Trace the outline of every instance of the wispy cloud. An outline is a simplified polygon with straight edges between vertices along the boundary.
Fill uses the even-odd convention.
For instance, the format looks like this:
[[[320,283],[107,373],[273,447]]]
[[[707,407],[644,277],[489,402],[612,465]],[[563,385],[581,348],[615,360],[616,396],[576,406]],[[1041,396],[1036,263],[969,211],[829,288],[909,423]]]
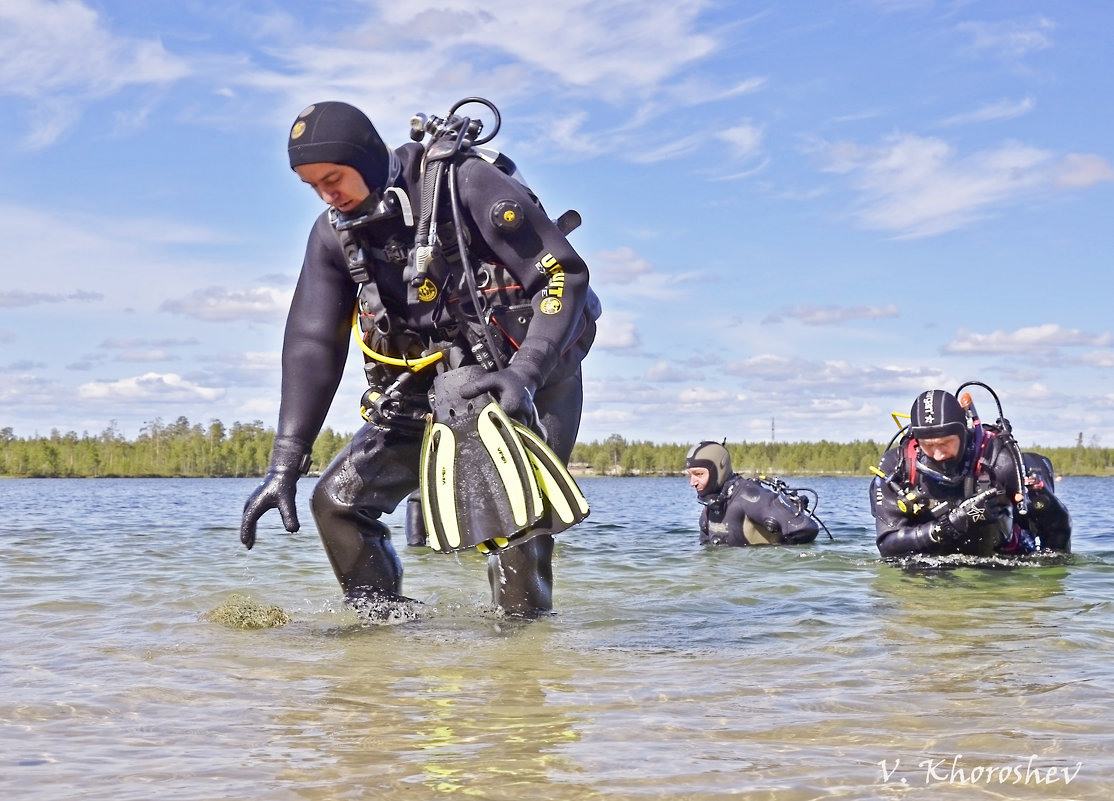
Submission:
[[[285,319],[292,293],[288,290],[282,290],[271,287],[257,287],[245,289],[231,289],[220,287],[208,287],[194,292],[180,299],[169,300],[162,303],[160,310],[183,315],[206,321],[229,321],[249,319],[269,321]]]
[[[1009,101],[1005,100],[994,103],[984,105],[974,110],[949,117],[940,122],[941,127],[951,127],[972,124],[1002,121],[1016,118],[1024,115],[1036,109],[1036,101],[1029,96],[1019,101]]]
[[[1037,326],[1024,327],[1011,331],[998,330],[988,334],[982,334],[961,329],[953,340],[943,347],[944,353],[970,355],[1016,353],[1023,353],[1035,351],[1046,351],[1065,346],[1079,346],[1102,347],[1114,344],[1114,339],[1109,332],[1097,335],[1050,323]]]
[[[630,247],[623,246],[612,250],[594,252],[591,260],[592,270],[592,281],[594,285],[617,285],[623,287],[623,295],[662,299],[675,298],[681,291],[680,287],[688,285],[694,273],[665,274]]]
[[[1098,183],[1114,181],[1114,167],[1103,157],[1093,154],[1069,154],[1061,162],[1055,177],[1055,182],[1058,187],[1069,189],[1076,188],[1084,188]]]
[[[11,308],[33,306],[41,304],[65,302],[90,302],[102,300],[105,296],[101,293],[86,291],[79,291],[68,293],[55,293],[29,292],[18,290],[0,290],[0,308]]]
[[[865,146],[846,141],[824,146],[825,171],[846,176],[861,196],[855,214],[864,228],[892,232],[900,238],[915,238],[935,235],[960,228],[994,214],[1000,207],[1053,188],[1073,188],[1112,179],[1114,171],[1103,157],[1089,154],[1073,154],[1058,160],[1050,152],[1017,142],[1009,142],[962,157],[953,146],[941,139],[910,134],[892,134],[875,146]]]
[[[187,338],[151,338],[108,339],[101,342],[99,347],[104,349],[117,350],[123,350],[153,348],[171,348],[197,345],[200,341],[194,337]]]
[[[642,344],[638,332],[637,325],[633,317],[622,312],[609,312],[601,317],[597,322],[597,333],[593,348],[604,351],[618,351],[636,349]]]
[[[716,138],[726,143],[733,156],[738,159],[748,159],[760,154],[763,146],[764,132],[763,126],[754,124],[748,120],[737,125],[718,132]]]
[[[660,361],[651,366],[646,372],[645,377],[647,381],[670,383],[689,382],[696,380],[700,380],[703,376],[700,370],[693,370],[688,364],[680,364],[670,361]]]
[[[883,307],[873,306],[857,306],[853,307],[832,305],[826,306],[810,306],[800,305],[786,308],[767,316],[763,322],[775,323],[787,318],[797,320],[807,325],[837,325],[851,320],[862,319],[876,319],[897,317],[899,313],[896,305],[890,304]]]
[[[1015,21],[988,22],[976,21],[960,23],[955,29],[968,39],[970,49],[976,52],[1011,59],[1017,59],[1034,52],[1046,49],[1052,46],[1051,33],[1055,27],[1053,22],[1042,16],[1030,21],[1023,22]]]
[[[589,87],[615,100],[629,94],[647,92],[678,72],[684,65],[707,56],[719,46],[712,34],[698,30],[697,19],[705,4],[697,0],[686,0],[665,4],[636,3],[629,0],[572,0],[560,3],[525,3],[504,7],[497,16],[490,12],[488,3],[470,0],[454,4],[452,13],[445,16],[443,0],[417,0],[407,3],[375,2],[377,24],[387,23],[399,31],[429,30],[427,20],[440,18],[443,23],[436,32],[436,41],[443,47],[506,53],[533,71],[558,77],[572,86]],[[560,53],[576,55],[564,58],[555,53],[554,34],[561,31]]]
[[[159,41],[152,39],[135,39],[113,35],[96,11],[77,0],[6,0],[0,7],[0,93],[29,99],[32,103],[32,128],[24,142],[31,148],[42,148],[51,144],[76,122],[83,106],[95,100],[112,95],[126,85],[171,83],[186,76],[190,71],[185,61],[167,52]]]
[[[138,401],[165,402],[185,402],[197,400],[215,400],[224,396],[225,392],[223,388],[203,386],[174,373],[161,373],[150,372],[139,376],[129,377],[113,381],[93,381],[79,386],[77,392],[78,397],[84,400],[133,402]]]

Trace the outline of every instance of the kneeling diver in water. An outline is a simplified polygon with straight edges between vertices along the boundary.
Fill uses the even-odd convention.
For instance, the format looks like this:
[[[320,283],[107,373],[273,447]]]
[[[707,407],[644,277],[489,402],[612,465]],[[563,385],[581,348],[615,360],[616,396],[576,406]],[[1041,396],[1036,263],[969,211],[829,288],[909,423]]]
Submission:
[[[761,478],[746,478],[732,471],[730,455],[724,444],[704,440],[690,449],[686,456],[685,470],[703,508],[700,518],[700,544],[737,546],[760,545],[791,545],[813,543],[823,524],[808,507],[808,499],[799,493],[812,490],[790,489],[782,480]]]
[[[954,394],[938,389],[921,393],[910,408],[910,423],[898,432],[877,468],[870,489],[879,553],[884,557],[961,554],[973,556],[1022,555],[1041,549],[1070,553],[1071,521],[1066,509],[1054,493],[1054,470],[1049,458],[1020,450],[993,390],[978,382],[967,382]],[[994,424],[981,422],[965,387],[975,385],[988,390],[998,406],[999,419]]]

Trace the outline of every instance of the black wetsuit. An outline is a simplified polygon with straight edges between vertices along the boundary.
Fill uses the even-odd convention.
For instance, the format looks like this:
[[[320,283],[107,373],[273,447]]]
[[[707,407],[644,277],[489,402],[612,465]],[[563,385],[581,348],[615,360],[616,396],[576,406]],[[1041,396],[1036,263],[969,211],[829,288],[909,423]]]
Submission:
[[[924,470],[917,470],[915,446],[907,437],[883,455],[878,468],[889,480],[876,476],[870,487],[872,511],[876,522],[877,546],[882,556],[965,554],[979,556],[1026,554],[1036,550],[1038,538],[1042,547],[1065,551],[1070,550],[1070,519],[1053,492],[1052,464],[1037,454],[1023,453],[1021,478],[1015,452],[989,429],[979,436],[972,435],[956,475],[964,477],[954,484],[942,482]],[[948,527],[947,513],[962,501],[992,487],[1002,490],[1001,501],[989,504],[985,521],[971,524],[962,535]],[[1027,482],[1028,512],[1020,516],[1013,501],[1027,473],[1032,478]]]
[[[458,166],[457,181],[471,262],[485,266],[486,292],[518,293],[533,309],[519,318],[525,327],[507,353],[516,355],[502,372],[521,387],[520,375],[510,376],[520,364],[536,387],[533,400],[550,445],[562,459],[568,460],[578,432],[582,402],[581,362],[592,342],[600,304],[589,287],[587,265],[521,183],[481,158],[469,157]],[[379,515],[390,512],[418,486],[421,430],[380,420],[365,424],[323,473],[312,496],[312,510],[328,556],[347,599],[392,598],[401,592],[401,564]],[[277,438],[309,446],[317,436],[338,385],[349,348],[357,285],[327,210],[314,223],[287,321],[283,351],[282,392]],[[414,242],[414,228],[399,214],[353,229],[391,331],[377,346],[414,350],[451,347],[452,353],[436,365],[417,372],[407,390],[410,403],[422,403],[435,371],[473,363],[460,310],[473,308],[457,259],[438,259],[429,267],[429,278],[438,291],[435,299],[419,299],[403,277],[406,256]],[[510,613],[528,613],[550,609],[552,537],[541,535],[489,558],[494,601]],[[421,208],[420,145],[409,144],[397,149],[402,171],[394,185],[408,196],[416,219]],[[517,229],[499,228],[495,206],[501,202],[513,203],[521,218]],[[436,218],[444,231],[454,232],[447,191],[443,192]],[[445,250],[452,254],[457,238],[444,235]]]
[[[705,505],[700,517],[700,543],[708,545],[744,546],[758,544],[802,544],[814,541],[819,531],[817,521],[804,510],[802,499],[784,496],[758,480],[743,477],[733,472],[717,494],[702,497],[701,502]],[[747,525],[748,520],[758,526],[756,530]],[[748,533],[757,541],[751,542]]]

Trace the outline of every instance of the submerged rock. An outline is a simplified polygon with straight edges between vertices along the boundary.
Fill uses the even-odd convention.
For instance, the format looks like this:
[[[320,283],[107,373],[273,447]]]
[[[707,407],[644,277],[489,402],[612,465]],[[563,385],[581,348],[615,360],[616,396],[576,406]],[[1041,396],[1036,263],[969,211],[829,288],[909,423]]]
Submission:
[[[203,619],[235,629],[257,629],[281,627],[290,622],[290,615],[279,606],[265,606],[246,596],[234,594],[226,601],[203,615]]]

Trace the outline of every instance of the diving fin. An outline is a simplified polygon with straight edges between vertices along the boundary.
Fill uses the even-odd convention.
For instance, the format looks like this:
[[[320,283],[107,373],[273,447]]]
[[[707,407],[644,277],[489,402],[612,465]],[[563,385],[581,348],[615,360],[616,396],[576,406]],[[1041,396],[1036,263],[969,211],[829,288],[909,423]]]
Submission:
[[[526,532],[530,537],[540,534],[557,534],[584,520],[591,511],[588,502],[565,464],[534,430],[512,419],[512,424],[526,449],[543,499],[543,514],[540,520]],[[478,550],[484,551],[482,544]]]
[[[589,504],[564,463],[534,430],[508,417],[488,392],[466,401],[459,392],[484,370],[478,367],[460,367],[435,377],[430,397],[432,413],[428,419],[421,456],[421,506],[431,548],[445,553],[475,547],[482,553],[493,553],[541,534],[558,534],[589,516]]]
[[[476,372],[463,366],[436,376],[430,395],[432,413],[428,419],[422,446],[420,484],[422,508],[430,548],[445,553],[485,545],[485,552],[505,547],[544,518],[543,500],[529,452],[512,422],[488,392],[471,399],[462,398],[459,391],[473,380]]]

